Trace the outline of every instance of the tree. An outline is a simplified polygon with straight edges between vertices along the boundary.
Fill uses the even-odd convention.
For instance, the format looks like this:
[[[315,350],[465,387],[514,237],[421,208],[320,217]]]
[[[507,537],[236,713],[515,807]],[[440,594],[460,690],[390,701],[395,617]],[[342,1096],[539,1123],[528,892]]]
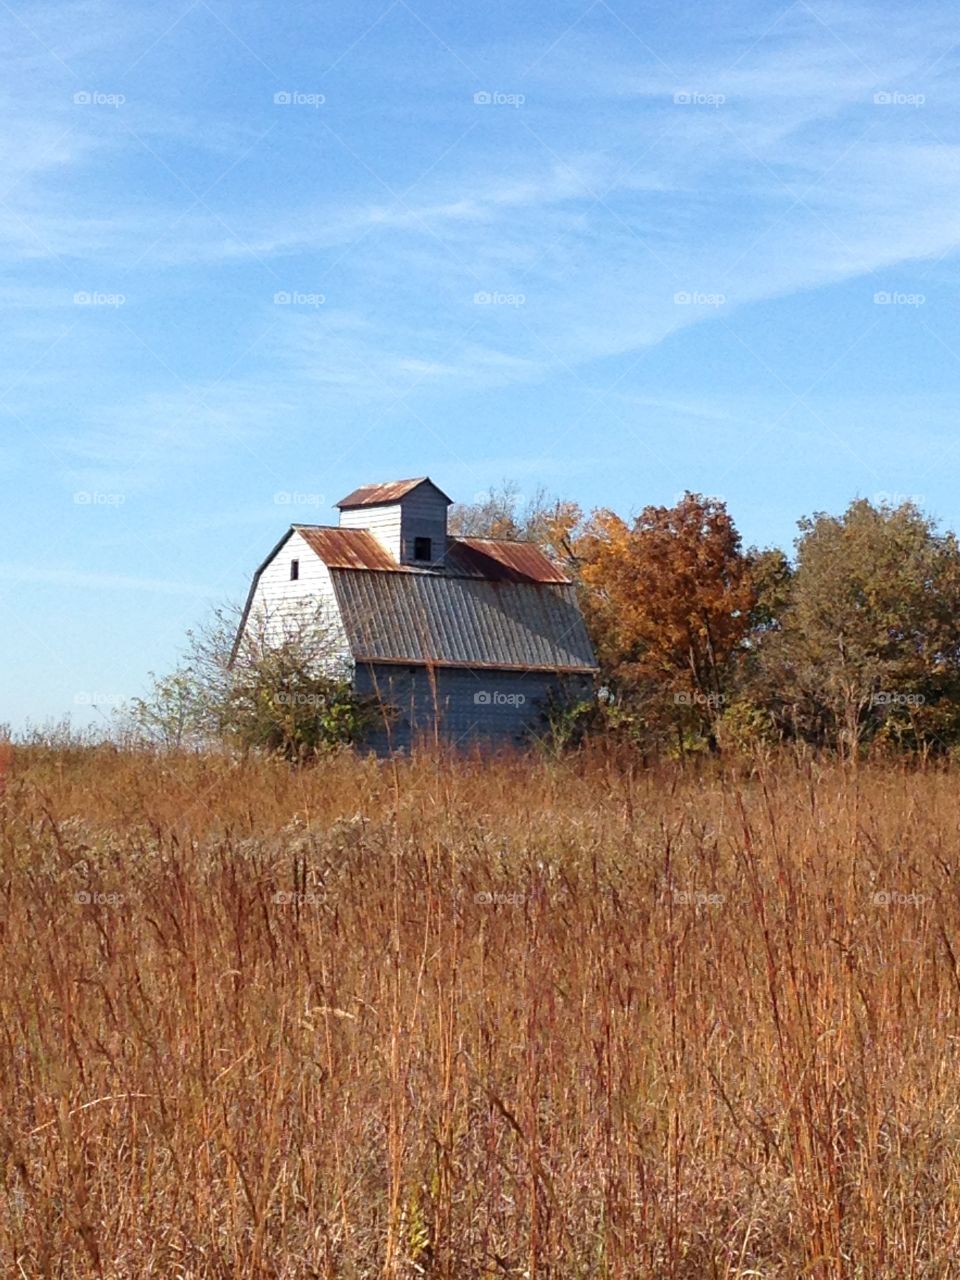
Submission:
[[[732,659],[746,634],[756,599],[750,563],[741,550],[740,537],[723,503],[688,492],[674,508],[648,506],[630,526],[607,509],[596,512],[575,547],[580,563],[585,609],[601,662],[614,681],[663,709],[671,705],[673,723],[693,725],[715,746],[714,725],[725,696]]]
[[[125,720],[135,736],[161,747],[178,750],[201,745],[207,735],[208,728],[205,702],[193,673],[189,668],[179,667],[168,676],[160,677],[151,672],[152,687],[147,696],[135,698],[125,710]]]
[[[785,731],[813,742],[837,746],[854,757],[861,743],[874,737],[922,746],[947,745],[958,736],[957,698],[960,651],[960,549],[954,534],[938,535],[935,524],[911,503],[893,507],[857,500],[839,518],[822,513],[800,522],[796,567],[781,625],[759,639],[765,697]]]
[[[583,522],[583,513],[576,503],[551,497],[540,487],[525,501],[514,481],[503,481],[499,487],[493,486],[472,504],[454,504],[449,511],[448,528],[453,537],[493,538],[534,542],[558,563],[573,567],[574,559],[573,546]]]
[[[154,680],[152,694],[131,704],[130,720],[145,738],[170,748],[215,741],[279,753],[289,759],[305,759],[329,748],[358,741],[375,716],[372,704],[354,693],[333,626],[322,606],[311,604],[272,611],[260,610],[250,615],[238,637],[242,618],[239,608],[219,608],[199,629],[189,632],[186,659],[172,676]]]

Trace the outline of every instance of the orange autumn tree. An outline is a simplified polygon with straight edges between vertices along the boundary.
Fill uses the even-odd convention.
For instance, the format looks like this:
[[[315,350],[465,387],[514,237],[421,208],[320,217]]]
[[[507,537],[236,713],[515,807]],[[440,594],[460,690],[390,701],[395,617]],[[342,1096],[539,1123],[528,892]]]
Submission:
[[[688,492],[674,508],[648,506],[630,526],[608,509],[595,512],[576,546],[586,611],[601,662],[612,679],[625,688],[659,699],[663,707],[690,708],[684,719],[695,722],[713,741],[712,726],[723,701],[732,659],[748,629],[755,596],[749,561],[742,551],[740,536],[723,502]]]

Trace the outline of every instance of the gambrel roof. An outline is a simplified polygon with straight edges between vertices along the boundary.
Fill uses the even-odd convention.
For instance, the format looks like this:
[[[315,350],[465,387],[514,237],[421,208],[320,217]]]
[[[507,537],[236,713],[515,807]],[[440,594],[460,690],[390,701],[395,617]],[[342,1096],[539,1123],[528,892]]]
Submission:
[[[572,585],[547,582],[495,580],[438,573],[387,573],[334,569],[330,573],[354,660],[523,670],[594,671],[596,663]]]
[[[448,539],[445,554],[430,566],[400,565],[368,530],[294,524],[256,573],[240,629],[242,633],[262,572],[296,533],[330,570],[331,583],[354,661],[586,673],[596,671],[596,662],[572,583],[535,544],[495,539]]]

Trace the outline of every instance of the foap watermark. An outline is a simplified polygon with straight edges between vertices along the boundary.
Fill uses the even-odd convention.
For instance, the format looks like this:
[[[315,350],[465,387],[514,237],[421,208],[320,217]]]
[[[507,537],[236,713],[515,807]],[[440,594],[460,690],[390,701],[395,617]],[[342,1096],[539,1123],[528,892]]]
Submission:
[[[527,99],[523,93],[508,93],[498,90],[493,91],[479,91],[473,94],[473,101],[475,105],[490,106],[508,106],[516,109],[522,106]]]
[[[525,894],[516,892],[480,891],[474,895],[474,901],[479,905],[496,905],[523,906],[525,901]]]
[[[697,706],[720,707],[726,702],[726,695],[719,693],[704,693],[700,691],[689,692],[681,691],[673,693],[673,701],[676,706]]]
[[[522,293],[514,293],[491,291],[479,291],[473,295],[473,301],[475,305],[494,305],[520,307],[526,303],[526,295]]]
[[[326,97],[323,93],[298,91],[278,91],[273,96],[273,104],[280,106],[304,106],[316,109],[326,103]]]
[[[892,508],[897,508],[907,504],[922,508],[926,501],[926,495],[920,494],[909,494],[892,491],[879,491],[872,496],[873,505]]]
[[[117,907],[123,904],[125,895],[114,892],[104,892],[84,890],[75,892],[74,899],[78,905],[87,905]]]
[[[712,907],[721,906],[725,901],[725,895],[718,893],[711,893],[701,890],[684,890],[672,889],[669,894],[673,905],[684,906]]]
[[[913,707],[923,705],[926,700],[925,695],[917,693],[908,693],[896,691],[879,691],[872,694],[870,700],[870,707],[892,706],[901,707]]]
[[[926,96],[921,93],[907,93],[900,91],[879,91],[873,94],[873,104],[884,106],[892,105],[897,106],[922,107],[926,101]]]
[[[325,901],[324,895],[307,891],[276,891],[272,897],[273,903],[278,906],[322,906]]]
[[[324,305],[326,299],[324,294],[316,292],[306,292],[281,290],[273,295],[273,305],[286,305],[316,307]]]
[[[84,506],[115,507],[122,506],[126,501],[126,495],[122,493],[83,490],[74,492],[73,499],[74,504]]]
[[[273,496],[273,504],[288,506],[323,507],[326,503],[325,494],[296,491],[278,491]]]
[[[895,305],[917,307],[922,306],[926,300],[925,294],[919,293],[881,290],[874,293],[873,298],[874,305]]]
[[[723,93],[688,90],[683,90],[673,93],[673,101],[674,105],[697,106],[703,106],[716,109],[724,105],[728,99]]]
[[[680,290],[673,295],[673,301],[675,305],[705,306],[712,307],[722,307],[726,301],[725,295],[721,293]]]
[[[116,308],[123,306],[126,301],[126,296],[121,293],[90,291],[76,291],[73,295],[73,305],[90,306],[106,306]]]
[[[895,891],[881,891],[874,892],[871,896],[871,901],[874,906],[881,907],[906,905],[911,906],[921,906],[929,900],[928,895],[914,892],[906,893]]]
[[[498,690],[479,690],[474,695],[473,700],[475,705],[482,706],[523,706],[526,701],[526,695],[522,693],[515,693]]]
[[[106,707],[116,709],[123,705],[124,699],[122,695],[115,693],[108,693],[100,691],[78,691],[74,697],[74,704],[78,706],[91,706],[97,708],[102,708]]]
[[[276,704],[284,706],[299,706],[315,708],[325,705],[326,700],[323,695],[305,692],[291,692],[279,691],[275,697]]]
[[[72,100],[74,105],[83,106],[105,106],[117,109],[128,101],[123,93],[110,93],[99,91],[78,91],[73,94]]]

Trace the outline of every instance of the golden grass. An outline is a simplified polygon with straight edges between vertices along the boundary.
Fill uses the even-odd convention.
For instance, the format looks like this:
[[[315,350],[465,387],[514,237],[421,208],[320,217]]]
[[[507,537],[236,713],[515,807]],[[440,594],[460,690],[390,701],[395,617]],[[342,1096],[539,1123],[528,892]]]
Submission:
[[[298,773],[276,763],[27,749],[15,755],[1,802],[4,910],[0,1013],[4,1175],[0,1225],[2,1276],[135,1278],[474,1277],[942,1277],[960,1274],[960,922],[957,775],[776,761],[756,770],[640,770],[601,756],[560,764],[523,760],[379,762],[346,758]]]

